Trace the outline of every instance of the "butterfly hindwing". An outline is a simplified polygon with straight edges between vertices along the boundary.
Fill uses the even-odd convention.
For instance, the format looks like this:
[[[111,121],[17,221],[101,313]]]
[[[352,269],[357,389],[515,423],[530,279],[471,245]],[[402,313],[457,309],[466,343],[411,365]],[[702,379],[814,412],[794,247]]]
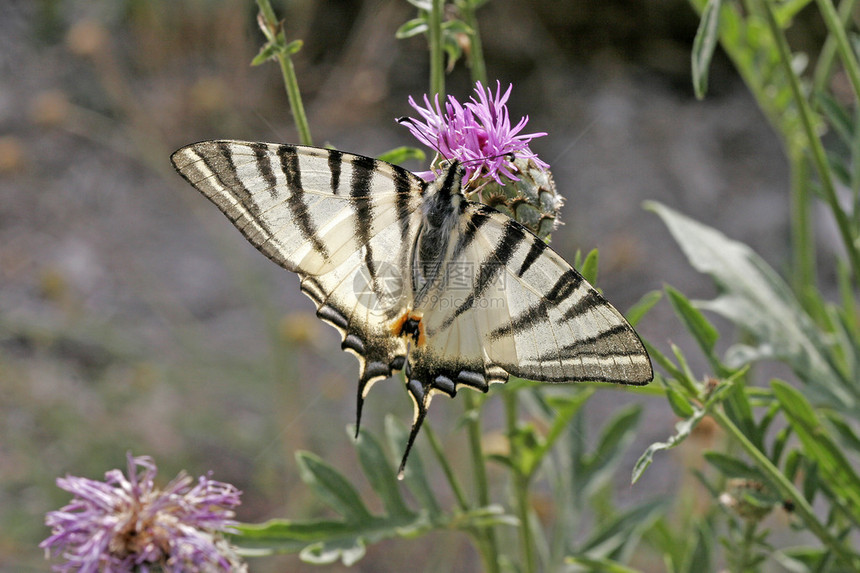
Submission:
[[[503,382],[508,374],[529,379],[550,382],[589,380],[642,384],[652,380],[652,368],[640,339],[624,318],[559,255],[519,223],[484,205],[468,203],[450,240],[445,272],[425,300],[423,309],[426,344],[421,352],[416,353],[416,371],[457,380],[462,372],[480,374],[488,382]],[[436,389],[448,393],[445,387]]]

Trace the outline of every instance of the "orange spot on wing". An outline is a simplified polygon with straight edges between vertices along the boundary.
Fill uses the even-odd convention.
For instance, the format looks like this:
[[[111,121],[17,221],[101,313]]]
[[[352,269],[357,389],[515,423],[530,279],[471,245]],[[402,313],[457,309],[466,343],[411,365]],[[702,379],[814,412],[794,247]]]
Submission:
[[[424,327],[422,320],[422,314],[417,312],[407,311],[391,323],[390,330],[393,335],[400,337],[415,337],[414,333],[409,331],[410,327],[408,322],[413,321],[417,327],[417,339],[416,344],[420,347],[426,345],[426,339]]]

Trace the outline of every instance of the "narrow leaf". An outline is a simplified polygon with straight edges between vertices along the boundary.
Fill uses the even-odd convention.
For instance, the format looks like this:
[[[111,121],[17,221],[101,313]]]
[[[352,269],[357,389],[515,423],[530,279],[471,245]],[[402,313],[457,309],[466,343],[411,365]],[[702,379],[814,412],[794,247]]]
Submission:
[[[418,148],[409,146],[400,146],[379,155],[377,159],[390,163],[399,165],[408,160],[414,159],[420,161],[424,161],[426,155],[424,151]]]
[[[409,20],[398,28],[395,33],[395,39],[406,39],[418,35],[427,33],[428,26],[426,20],[422,18],[416,18],[418,19]]]
[[[788,420],[803,446],[804,454],[816,464],[828,486],[841,500],[847,506],[847,510],[854,515],[855,521],[860,521],[860,490],[857,486],[860,482],[860,478],[840,448],[835,442],[806,398],[798,391],[783,381],[773,380],[771,386],[785,413]]]
[[[762,478],[761,474],[752,467],[741,460],[732,456],[719,452],[713,451],[703,453],[705,460],[729,478],[743,478],[761,480]]]
[[[719,337],[718,331],[692,303],[681,293],[670,286],[665,287],[668,298],[676,313],[694,338],[718,375],[723,375],[727,374],[714,353],[714,347]]]
[[[695,412],[695,410],[688,400],[670,385],[667,385],[666,390],[666,397],[675,415],[683,419],[691,417]]]
[[[635,484],[653,460],[654,456],[657,452],[673,448],[685,440],[690,434],[693,429],[705,415],[706,410],[702,409],[696,409],[694,415],[686,419],[679,421],[675,426],[676,433],[664,442],[656,442],[651,444],[637,461],[633,470],[631,483]]]
[[[649,202],[645,205],[660,216],[694,267],[699,271],[711,275],[722,295],[711,301],[700,302],[696,305],[724,316],[749,333],[756,341],[758,350],[784,361],[805,381],[811,395],[840,411],[860,415],[857,397],[847,389],[848,384],[830,364],[824,335],[801,306],[788,286],[771,267],[747,246],[658,203]],[[729,367],[737,367],[744,364],[727,362]]]
[[[404,482],[423,508],[427,510],[430,516],[434,519],[441,514],[440,506],[427,480],[421,457],[418,451],[412,450],[404,474]],[[394,451],[399,452],[403,451],[408,438],[408,431],[403,422],[390,415],[385,417],[385,429],[390,448]]]
[[[627,320],[631,325],[636,326],[641,319],[643,317],[662,299],[662,291],[656,290],[647,293],[640,298],[640,300],[627,310],[626,315]]]
[[[579,270],[583,277],[587,281],[593,285],[597,283],[598,268],[599,260],[599,253],[597,249],[592,249],[585,258]]]
[[[361,500],[359,494],[352,485],[340,472],[317,456],[308,452],[298,451],[296,455],[301,477],[304,482],[313,488],[319,497],[349,522],[359,522],[369,519],[371,515]]]
[[[400,492],[400,486],[396,477],[396,471],[394,467],[385,455],[378,441],[368,432],[360,430],[356,445],[361,466],[371,486],[382,501],[388,515],[395,517],[409,517],[415,514],[407,507]],[[354,434],[354,428],[348,428],[350,435]]]
[[[702,13],[700,23],[695,37],[691,55],[692,73],[695,94],[698,99],[703,99],[707,91],[709,66],[719,38],[719,23],[722,0],[709,0]]]
[[[575,557],[565,557],[565,563],[577,566],[582,570],[591,572],[620,573],[639,573],[639,569],[634,569],[612,560],[599,558],[594,558],[586,556],[579,556]]]

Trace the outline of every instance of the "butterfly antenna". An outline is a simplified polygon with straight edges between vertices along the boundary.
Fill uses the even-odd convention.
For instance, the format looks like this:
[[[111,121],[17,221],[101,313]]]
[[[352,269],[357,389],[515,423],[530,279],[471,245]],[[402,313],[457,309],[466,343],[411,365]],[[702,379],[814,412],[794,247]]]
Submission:
[[[418,121],[410,117],[404,116],[394,119],[398,124],[405,125],[414,125],[418,124]],[[436,157],[431,161],[431,165],[436,164],[438,157],[444,157],[444,155],[436,144],[436,143],[429,141],[425,142],[436,151]]]

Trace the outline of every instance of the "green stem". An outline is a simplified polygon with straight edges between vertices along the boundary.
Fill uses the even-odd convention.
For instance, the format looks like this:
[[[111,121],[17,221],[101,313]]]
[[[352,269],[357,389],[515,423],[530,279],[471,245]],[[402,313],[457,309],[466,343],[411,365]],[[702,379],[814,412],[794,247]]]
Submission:
[[[466,412],[466,424],[473,468],[474,482],[479,507],[488,507],[490,503],[488,481],[486,473],[485,460],[481,443],[481,433],[480,419],[475,402],[475,396],[469,391],[463,393]],[[487,527],[478,532],[485,541],[487,554],[484,554],[484,569],[489,573],[499,573],[498,555],[499,553],[494,528]]]
[[[430,56],[430,95],[438,94],[441,100],[445,94],[444,59],[444,53],[442,29],[442,16],[444,5],[444,0],[432,0],[432,4],[428,22],[428,40]]]
[[[780,55],[780,61],[792,91],[794,101],[797,106],[799,114],[825,198],[833,214],[849,257],[855,282],[860,281],[860,250],[852,238],[850,222],[838,202],[834,184],[822,143],[815,131],[810,107],[803,93],[798,76],[794,72],[792,68],[790,48],[786,39],[774,16],[771,4],[766,0],[756,0],[764,15]]]
[[[814,74],[813,93],[821,92],[826,89],[837,47],[837,38],[833,35],[829,35],[824,44],[819,55]],[[841,26],[845,26],[849,20],[854,10],[857,0],[843,0],[839,7],[839,11],[838,15]]]
[[[749,570],[752,556],[752,551],[757,523],[753,520],[747,520],[744,529],[743,538],[741,542],[740,552],[740,556],[737,569],[738,573],[744,573]]]
[[[830,37],[834,39],[836,43],[836,47],[841,59],[846,72],[854,90],[855,98],[860,99],[860,65],[848,40],[842,21],[835,8],[831,0],[817,0],[818,6],[830,34]]]
[[[794,486],[790,480],[751,442],[720,408],[713,408],[710,413],[723,429],[734,438],[767,478],[779,491],[779,495],[793,502],[795,514],[805,523],[809,530],[845,564],[856,570],[860,570],[860,561],[852,556],[851,552],[844,547],[841,542],[830,533],[824,524],[819,521],[807,500]]]
[[[306,114],[304,108],[298,83],[293,64],[289,54],[284,50],[278,50],[275,55],[279,62],[287,94],[290,107],[299,137],[300,143],[304,145],[313,145],[312,139]],[[262,29],[270,45],[277,45],[281,48],[286,48],[284,36],[279,37],[279,31],[282,31],[282,23],[278,21],[277,17],[268,0],[256,0],[263,22]]]
[[[516,500],[518,518],[520,522],[519,533],[521,548],[524,562],[523,571],[527,573],[533,573],[536,569],[533,534],[531,528],[529,499],[529,476],[524,475],[518,470],[521,453],[516,436],[517,428],[517,404],[516,393],[507,390],[503,395],[506,423],[512,467],[514,495]]]
[[[265,20],[269,24],[277,24],[277,18],[274,11],[271,6],[269,0],[257,0],[257,4]]]
[[[313,141],[311,135],[308,122],[302,100],[294,67],[291,58],[281,53],[278,57],[289,101],[290,107],[299,136],[300,143],[303,145],[313,145]]]
[[[430,441],[431,446],[442,469],[446,476],[454,494],[459,507],[463,512],[469,509],[468,503],[459,482],[448,461],[443,448],[430,424],[425,422],[423,428],[426,435]]]
[[[792,286],[795,293],[801,300],[805,301],[808,294],[816,290],[815,256],[815,243],[812,229],[810,212],[811,204],[808,186],[809,179],[808,164],[805,155],[797,149],[790,149],[789,153],[791,180],[791,236],[793,260],[792,279]]]
[[[460,4],[460,8],[463,20],[469,27],[472,31],[471,38],[471,44],[469,52],[469,64],[471,71],[471,76],[474,83],[479,81],[486,86],[487,80],[487,74],[479,28],[477,18],[475,12],[475,0],[463,0]]]

